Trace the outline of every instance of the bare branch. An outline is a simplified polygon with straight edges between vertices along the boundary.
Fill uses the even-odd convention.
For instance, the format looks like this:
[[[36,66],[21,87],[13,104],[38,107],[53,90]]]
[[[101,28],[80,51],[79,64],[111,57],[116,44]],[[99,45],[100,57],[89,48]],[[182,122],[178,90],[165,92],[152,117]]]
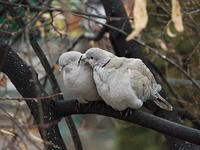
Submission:
[[[190,75],[180,66],[172,60],[167,57],[163,54],[160,54],[160,53],[157,49],[150,46],[136,39],[133,39],[133,41],[137,42],[137,43],[151,51],[157,55],[161,58],[169,63],[175,67],[182,73],[186,76],[185,77],[189,79],[195,86],[196,87],[199,89],[200,89],[200,85],[190,76],[192,75]],[[104,24],[92,19],[88,17],[83,16],[83,18],[90,20],[105,26],[109,28],[119,32],[120,33],[121,33],[127,36],[129,34],[124,31],[120,29],[115,27],[108,24]]]
[[[200,129],[200,120],[196,118],[189,112],[183,109],[177,109],[178,114],[179,114],[182,119],[186,119],[190,120],[193,124],[193,125],[197,127],[197,129]]]
[[[40,100],[45,99],[51,99],[55,97],[57,97],[63,95],[63,93],[59,93],[52,95],[48,96],[44,96],[32,98],[22,98],[24,97],[20,98],[12,98],[4,97],[0,97],[0,100],[26,100],[24,101],[29,100],[31,100],[37,102]]]
[[[30,41],[31,45],[39,58],[45,70],[48,75],[52,88],[54,92],[54,93],[61,92],[61,90],[54,75],[50,65],[44,53],[38,43],[35,39],[32,34],[29,34],[30,38]],[[74,143],[76,150],[83,150],[80,138],[78,132],[74,123],[71,117],[69,116],[66,117],[66,122],[70,130]],[[62,96],[61,95],[60,100],[64,100],[64,97]]]
[[[0,42],[0,71],[4,72],[15,86],[18,91],[23,97],[34,98],[36,97],[47,96],[47,94],[42,88],[37,78],[37,74],[29,67],[27,66],[25,62],[20,59],[18,55],[6,44],[2,42]],[[39,103],[38,103],[34,101],[26,101],[27,104],[37,124],[41,124],[43,119],[43,123],[52,122],[50,121],[57,120],[57,116],[54,111],[54,109],[52,106],[52,99],[45,100],[45,99],[41,101],[40,106],[38,106]],[[50,145],[44,143],[47,150],[57,150],[59,146],[60,150],[66,150],[66,148],[61,136],[60,133],[59,129],[57,124],[52,124],[52,125],[45,128],[38,126],[41,136],[44,141],[48,141],[52,143],[57,147]],[[43,112],[41,116],[39,107],[42,106]]]
[[[7,118],[14,122],[23,134],[36,148],[41,150],[41,148],[36,144],[37,143],[33,141],[29,135],[30,134],[27,134],[25,130],[21,127],[20,123],[7,112],[4,108],[0,106],[0,109],[6,114]]]
[[[149,68],[152,72],[156,78],[159,83],[158,73],[157,75],[157,73],[150,63],[150,59],[146,58],[141,49],[142,47],[146,47],[146,45],[142,43],[137,40],[132,40],[128,42],[125,40],[128,34],[123,34],[113,29],[108,28],[109,36],[111,42],[115,52],[117,56],[131,57],[135,58],[139,58],[143,60],[143,61]],[[102,0],[103,5],[105,9],[106,15],[112,17],[126,17],[127,15],[122,2],[121,0],[114,0],[116,1],[110,0]],[[165,111],[158,108],[149,101],[148,100],[146,105],[154,114],[173,121],[176,122],[180,122],[178,114],[174,111],[170,112]],[[167,136],[165,136],[167,140],[167,142],[171,150],[184,149],[189,149],[193,150],[196,146],[193,147],[193,145],[182,140],[175,138]],[[111,21],[113,22],[108,22],[108,24],[113,26],[116,28],[124,29],[125,33],[130,33],[132,30],[131,26],[129,22],[119,21]],[[167,94],[166,93],[163,89],[160,94],[164,97],[167,98]],[[198,146],[197,149],[199,148]]]
[[[165,134],[171,136],[184,140],[188,141],[195,144],[200,144],[200,131],[177,123],[172,122],[167,120],[147,113],[137,110],[132,110],[132,114],[127,114],[126,110],[121,112],[113,109],[102,101],[90,102],[86,104],[80,104],[76,101],[74,100],[70,100],[72,101],[56,101],[55,103],[55,107],[60,116],[65,116],[75,114],[98,114],[111,117],[130,122],[135,123],[144,127],[149,128],[154,130]]]

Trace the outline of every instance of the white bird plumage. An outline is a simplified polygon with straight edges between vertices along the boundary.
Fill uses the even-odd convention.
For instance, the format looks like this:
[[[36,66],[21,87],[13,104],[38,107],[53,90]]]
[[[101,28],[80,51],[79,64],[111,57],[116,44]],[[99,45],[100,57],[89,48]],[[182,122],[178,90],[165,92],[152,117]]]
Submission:
[[[160,107],[167,110],[172,110],[172,106],[163,98],[162,98],[158,92],[161,90],[161,85],[157,84],[153,75],[143,62],[139,59],[120,57],[110,55],[108,52],[98,48],[92,48],[88,50],[83,55],[81,59],[86,62],[87,62],[92,66],[93,70],[93,77],[99,94],[106,103],[115,109],[120,111],[129,108],[137,109],[141,107],[146,100],[151,99]]]
[[[62,54],[59,58],[59,64],[63,69],[63,78],[65,89],[66,91],[76,98],[81,103],[86,103],[89,101],[94,101],[99,100],[101,99],[96,89],[96,86],[93,79],[92,70],[91,66],[88,63],[84,62],[78,62],[80,58],[83,55],[79,52],[75,51],[69,51],[71,52],[66,52]]]

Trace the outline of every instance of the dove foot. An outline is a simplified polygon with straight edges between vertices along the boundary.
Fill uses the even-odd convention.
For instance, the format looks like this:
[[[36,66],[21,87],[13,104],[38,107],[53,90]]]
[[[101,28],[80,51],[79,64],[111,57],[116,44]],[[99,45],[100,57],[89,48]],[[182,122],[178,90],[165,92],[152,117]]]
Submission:
[[[93,103],[88,103],[89,105],[88,104],[88,109],[90,109],[92,107]]]
[[[131,108],[127,108],[126,111],[125,117],[126,117],[130,114],[131,116],[132,114],[133,113]]]
[[[76,109],[77,113],[79,109],[81,104],[77,99],[76,102],[77,100]]]
[[[120,116],[123,117],[121,110],[120,112]]]

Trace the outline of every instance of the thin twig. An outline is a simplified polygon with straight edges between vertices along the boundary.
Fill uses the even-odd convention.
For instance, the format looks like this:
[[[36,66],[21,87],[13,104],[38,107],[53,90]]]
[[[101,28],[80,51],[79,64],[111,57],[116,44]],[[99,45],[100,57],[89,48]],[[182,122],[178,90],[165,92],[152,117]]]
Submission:
[[[56,8],[44,6],[34,6],[22,4],[14,3],[8,1],[0,0],[0,3],[6,5],[8,5],[12,7],[21,7],[26,8],[31,10],[40,11],[48,11],[52,12],[55,11],[64,12],[64,10],[60,8]],[[83,15],[91,17],[99,18],[108,20],[109,21],[116,21],[121,20],[134,19],[131,17],[109,17],[102,15],[96,15],[88,13],[76,11],[72,11],[72,14],[77,15]]]
[[[195,126],[199,129],[200,129],[200,120],[194,117],[191,113],[186,110],[180,108],[175,110],[178,112],[179,116],[181,116],[181,118],[190,120],[193,124]]]
[[[199,45],[200,47],[200,40],[196,45],[192,51],[186,59],[186,61],[187,65],[195,53],[196,52],[198,51],[196,50],[200,50]]]
[[[78,41],[79,43],[82,38],[83,40],[83,36],[78,37],[73,43],[72,43],[70,47],[66,50],[64,51],[67,52],[73,50],[73,49],[78,43]],[[57,63],[58,65],[58,60]]]
[[[0,106],[0,109],[5,113],[8,118],[9,119],[14,122],[23,134],[37,149],[42,149],[36,144],[37,143],[33,141],[29,135],[30,134],[27,134],[21,126],[19,122],[8,113],[4,108]]]
[[[47,95],[47,94],[41,86],[39,82],[36,74],[31,68],[27,66],[25,62],[21,59],[19,57],[12,49],[8,44],[5,44],[2,40],[0,43],[0,49],[1,53],[0,57],[1,57],[0,61],[1,67],[0,66],[1,71],[5,73],[9,77],[16,88],[23,97],[35,97]],[[53,107],[48,107],[52,105],[52,101],[41,101],[44,114],[40,113],[41,108],[36,102],[32,101],[26,101],[27,104],[37,124],[42,123],[43,119],[46,122],[50,121],[56,118],[57,118],[57,116],[54,111]],[[67,149],[60,134],[59,129],[57,124],[54,125],[44,130],[43,131],[40,127],[38,128],[41,136],[45,141],[49,141],[53,143],[57,147],[50,145],[44,144],[45,148],[49,150],[60,149],[65,150]],[[20,20],[16,20],[17,24],[18,24],[22,27],[26,26],[25,25],[22,19]],[[13,16],[15,16],[16,12],[12,9],[11,8]],[[13,67],[10,68],[8,67],[11,63]],[[13,73],[14,71],[14,75],[13,77]],[[10,38],[13,39],[13,37]]]
[[[90,20],[97,23],[107,27],[114,30],[119,32],[125,35],[128,35],[126,32],[120,29],[115,27],[108,24],[101,23],[101,22],[89,17],[84,15],[80,15],[74,14],[75,15],[80,16],[88,20]]]
[[[0,97],[0,100],[19,100],[19,101],[23,100],[27,101],[28,100],[32,100],[37,102],[38,100],[49,99],[59,96],[63,95],[63,93],[59,93],[52,95],[48,96],[44,96],[35,98],[24,98],[26,97],[18,98],[12,98],[4,97]]]
[[[0,3],[6,5],[8,5],[12,7],[19,7],[28,9],[36,11],[61,11],[61,9],[57,8],[52,8],[44,6],[40,7],[42,6],[39,6],[27,5],[23,4],[13,3],[8,1],[2,0],[0,0]]]
[[[131,20],[134,18],[130,17],[108,17],[104,15],[97,15],[89,13],[76,11],[72,11],[72,14],[78,16],[85,16],[89,17],[98,18],[104,19],[108,21],[114,21],[125,20],[129,19]]]
[[[164,60],[166,61],[175,67],[181,72],[186,76],[184,77],[187,77],[195,86],[197,88],[200,90],[200,85],[190,76],[192,75],[190,75],[180,66],[172,60],[159,52],[158,50],[147,45],[141,42],[140,41],[141,44],[154,53]]]
[[[51,19],[50,25],[53,27],[54,31],[56,31],[56,33],[58,33],[61,38],[63,35],[57,28],[56,25],[55,27],[53,23],[54,21],[54,17],[52,12],[49,12]]]
[[[165,56],[166,55],[160,54],[160,52],[158,50],[136,39],[132,39],[136,42],[142,46],[148,49],[153,52],[161,58],[169,63],[175,67],[187,77],[195,86],[196,87],[199,89],[200,89],[200,86],[188,73],[172,60]],[[129,34],[124,31],[113,26],[106,24],[100,22],[85,16],[82,16],[83,18],[93,21],[97,23],[105,26],[109,28],[119,32],[125,35],[127,35]]]

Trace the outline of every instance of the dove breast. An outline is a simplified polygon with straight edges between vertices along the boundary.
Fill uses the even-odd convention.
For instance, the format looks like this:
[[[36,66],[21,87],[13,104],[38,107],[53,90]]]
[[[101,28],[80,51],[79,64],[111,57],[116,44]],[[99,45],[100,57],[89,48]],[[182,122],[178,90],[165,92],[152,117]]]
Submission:
[[[85,54],[83,54],[82,60],[89,63],[92,66],[93,70],[93,75],[97,90],[99,94],[105,102],[105,103],[109,105],[113,108],[120,111],[125,109],[128,108],[138,109],[139,108],[143,105],[143,101],[138,98],[132,84],[134,83],[131,80],[132,73],[131,69],[124,65],[124,58],[122,58],[115,56],[110,55],[109,53],[101,49],[97,48],[91,48],[93,49],[88,49]]]
[[[109,105],[115,109],[120,111],[125,109],[128,108],[138,109],[139,108],[143,105],[143,102],[137,97],[136,92],[133,87],[133,83],[132,80],[130,76],[132,76],[132,71],[129,69],[122,67],[123,63],[123,60],[116,57],[111,59],[109,63],[104,67],[95,67],[94,70],[93,75],[94,73],[94,78],[98,92],[104,101]],[[138,84],[136,83],[134,83],[134,84]]]
[[[91,66],[88,63],[84,62],[80,62],[79,64],[79,60],[82,55],[80,52],[72,51],[68,52],[67,52],[61,55],[59,59],[59,64],[62,66],[64,66],[63,78],[65,89],[65,90],[78,100],[81,103],[85,103],[88,101],[94,101],[99,100],[101,99],[97,91],[96,86],[93,79],[93,75]]]

